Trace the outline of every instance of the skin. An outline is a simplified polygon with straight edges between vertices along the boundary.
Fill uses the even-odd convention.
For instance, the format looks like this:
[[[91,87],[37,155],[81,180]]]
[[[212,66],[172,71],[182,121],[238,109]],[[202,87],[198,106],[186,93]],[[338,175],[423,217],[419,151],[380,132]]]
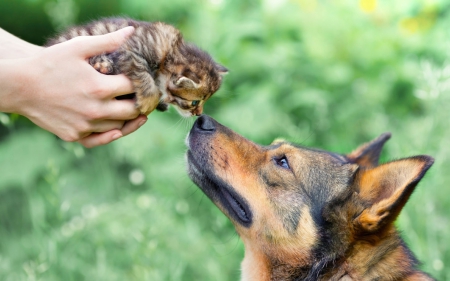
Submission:
[[[131,81],[123,75],[104,75],[99,73],[87,63],[87,58],[106,52],[111,52],[120,47],[134,31],[134,27],[128,27],[112,33],[98,36],[80,37],[46,48],[34,45],[24,41],[0,29],[0,112],[15,113],[25,116],[37,125],[66,141],[73,142],[77,141],[88,148],[106,144],[135,131],[146,122],[147,117],[138,113],[133,100],[116,100],[115,97],[133,92],[133,87]]]

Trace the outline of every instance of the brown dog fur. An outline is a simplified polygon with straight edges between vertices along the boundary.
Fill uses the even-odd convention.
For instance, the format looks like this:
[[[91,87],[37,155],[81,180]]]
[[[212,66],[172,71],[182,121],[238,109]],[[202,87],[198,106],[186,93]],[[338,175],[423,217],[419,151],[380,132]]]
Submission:
[[[382,146],[390,138],[390,134],[384,134],[371,142],[363,145],[348,155],[341,155],[320,150],[307,148],[281,141],[268,146],[260,146],[244,138],[207,116],[201,116],[195,123],[187,139],[189,149],[187,153],[189,176],[204,192],[232,221],[245,246],[245,255],[242,265],[242,281],[338,280],[342,281],[369,280],[434,280],[418,269],[418,262],[400,237],[393,223],[418,183],[434,161],[430,156],[417,156],[398,160],[379,165],[378,161]]]

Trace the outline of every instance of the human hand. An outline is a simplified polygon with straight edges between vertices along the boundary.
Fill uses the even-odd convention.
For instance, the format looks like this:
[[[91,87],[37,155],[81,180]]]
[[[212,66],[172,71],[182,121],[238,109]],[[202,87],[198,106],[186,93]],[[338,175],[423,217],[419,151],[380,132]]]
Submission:
[[[128,27],[115,32],[99,36],[79,37],[38,51],[34,56],[18,59],[1,61],[0,68],[0,94],[1,100],[0,111],[17,113],[25,116],[37,125],[55,134],[65,141],[77,141],[88,148],[108,143],[137,130],[148,118],[140,114],[132,100],[116,100],[115,97],[133,92],[133,87],[130,80],[123,75],[104,75],[99,73],[87,62],[88,58],[101,53],[114,51],[132,34],[134,28]]]

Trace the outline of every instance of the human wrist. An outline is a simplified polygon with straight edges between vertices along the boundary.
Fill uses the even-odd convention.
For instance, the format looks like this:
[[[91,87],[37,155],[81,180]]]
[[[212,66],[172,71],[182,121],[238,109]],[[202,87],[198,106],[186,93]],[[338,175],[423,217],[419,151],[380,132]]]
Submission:
[[[26,115],[25,110],[30,101],[28,97],[27,97],[31,90],[30,86],[35,85],[33,71],[29,62],[31,58],[26,58],[22,59],[8,59],[0,60],[0,77],[3,77],[0,80],[0,112],[15,113],[23,115]]]
[[[0,28],[0,59],[10,59],[23,58],[35,55],[41,50],[43,49],[43,47],[32,44],[17,37],[11,34]]]

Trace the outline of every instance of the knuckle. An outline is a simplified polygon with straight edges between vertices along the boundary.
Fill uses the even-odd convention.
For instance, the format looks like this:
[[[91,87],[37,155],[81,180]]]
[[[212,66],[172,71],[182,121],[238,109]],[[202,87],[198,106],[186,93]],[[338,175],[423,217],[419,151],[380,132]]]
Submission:
[[[99,120],[104,118],[104,115],[101,109],[102,109],[102,103],[101,98],[94,96],[96,94],[91,93],[91,100],[82,107],[79,112],[82,117],[84,120],[84,122],[80,122],[79,121],[77,129],[79,130],[83,130],[87,128],[85,127],[91,127],[90,122]]]
[[[103,83],[101,83],[97,81],[91,81],[93,82],[89,85],[90,89],[89,91],[94,97],[99,98],[103,98],[108,95],[108,90]]]
[[[87,122],[79,122],[75,127],[77,138],[78,141],[80,139],[82,135],[89,133],[90,133],[91,129],[91,127],[89,123]]]
[[[78,36],[73,38],[66,42],[71,45],[70,46],[76,50],[79,50],[85,47],[85,38],[81,37],[83,36]]]
[[[130,112],[129,113],[129,119],[132,120],[130,119],[135,119],[140,115],[140,111],[135,107],[134,106],[134,110]]]
[[[86,148],[91,148],[95,146],[95,145],[90,142],[82,140],[81,140],[78,142]]]
[[[69,142],[74,142],[79,140],[80,136],[75,130],[73,130],[68,132],[67,132],[63,135],[59,137],[64,141]]]
[[[88,137],[79,141],[80,144],[87,148],[92,148],[98,146],[104,145],[109,143],[108,139],[106,139],[104,135],[100,134],[98,135],[91,135]]]
[[[92,121],[98,120],[103,118],[103,116],[101,112],[96,108],[90,108],[85,111],[85,116],[87,120]]]

